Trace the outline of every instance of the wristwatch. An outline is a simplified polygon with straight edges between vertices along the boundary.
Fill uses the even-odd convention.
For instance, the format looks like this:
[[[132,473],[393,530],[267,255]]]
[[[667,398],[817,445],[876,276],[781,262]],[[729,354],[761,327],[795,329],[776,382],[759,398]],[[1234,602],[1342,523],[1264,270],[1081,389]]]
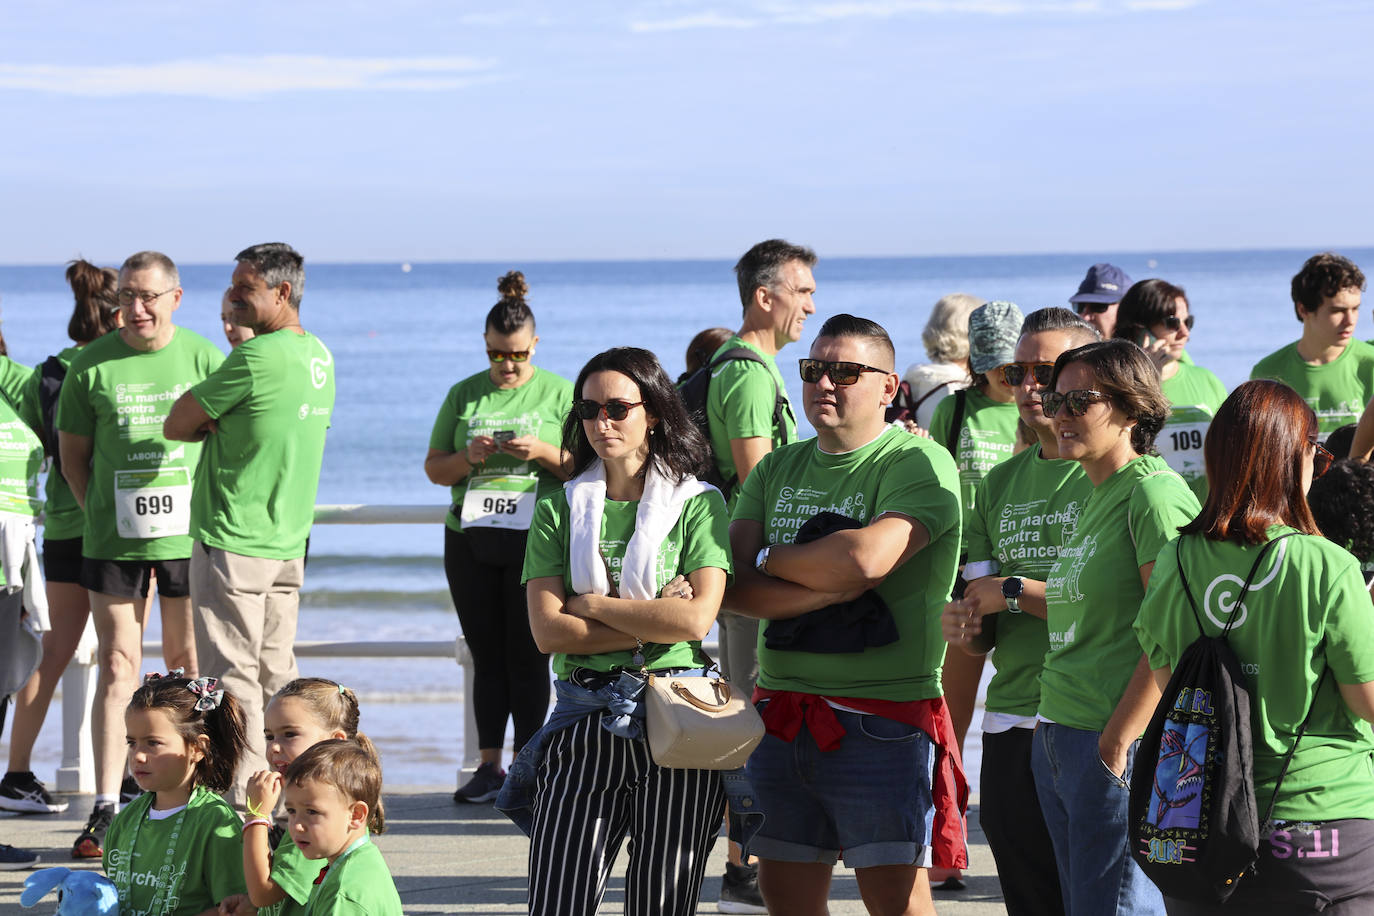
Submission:
[[[757,571],[764,575],[769,575],[767,568],[767,564],[772,545],[768,545],[759,550],[756,556],[755,563],[755,567]]]
[[[1012,613],[1022,613],[1019,604],[1019,598],[1024,594],[1024,581],[1019,577],[1008,577],[1003,581],[1001,589],[1003,597],[1005,598],[1008,610]]]

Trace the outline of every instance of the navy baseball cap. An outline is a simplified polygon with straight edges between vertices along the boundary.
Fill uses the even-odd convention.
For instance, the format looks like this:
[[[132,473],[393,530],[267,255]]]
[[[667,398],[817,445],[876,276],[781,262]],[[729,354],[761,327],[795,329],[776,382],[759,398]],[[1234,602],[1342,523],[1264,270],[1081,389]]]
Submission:
[[[1084,303],[1100,303],[1109,304],[1119,302],[1127,290],[1132,285],[1132,281],[1124,271],[1109,263],[1097,263],[1090,267],[1076,294],[1068,299],[1071,304]]]

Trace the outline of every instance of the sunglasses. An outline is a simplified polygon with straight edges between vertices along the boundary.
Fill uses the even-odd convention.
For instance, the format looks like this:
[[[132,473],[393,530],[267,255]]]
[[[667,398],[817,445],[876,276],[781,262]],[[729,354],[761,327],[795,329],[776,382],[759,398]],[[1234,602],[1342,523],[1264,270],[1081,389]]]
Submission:
[[[614,421],[620,421],[625,419],[632,408],[644,405],[645,401],[631,402],[615,399],[602,403],[589,399],[581,399],[573,403],[573,409],[575,414],[584,421],[596,420],[603,411],[608,419]]]
[[[532,351],[528,349],[517,351],[505,351],[488,349],[487,352],[490,362],[497,363],[507,360],[515,362],[524,362],[528,360]]]
[[[822,376],[828,375],[831,381],[838,386],[849,386],[857,383],[863,372],[871,372],[887,374],[887,370],[880,369],[855,362],[838,362],[803,358],[798,361],[801,380],[805,383],[810,384],[818,383]]]
[[[1332,453],[1319,443],[1309,440],[1310,444],[1314,447],[1313,464],[1313,478],[1314,480],[1324,475],[1330,468],[1335,459]]]
[[[1184,319],[1177,318],[1177,315],[1171,315],[1161,320],[1160,324],[1171,331],[1177,331],[1182,326],[1191,331],[1194,326],[1195,321],[1195,317],[1191,314]]]
[[[1082,417],[1092,403],[1110,401],[1110,395],[1091,389],[1076,389],[1065,393],[1047,392],[1042,397],[1042,410],[1046,417],[1056,417],[1061,407],[1066,407],[1069,416]]]
[[[1015,388],[1021,386],[1028,373],[1032,375],[1035,384],[1040,387],[1048,387],[1053,373],[1054,363],[1041,362],[1037,363],[1013,362],[999,367],[1004,381],[1009,387]]]
[[[1117,303],[1080,302],[1074,304],[1076,312],[1081,316],[1089,313],[1096,314],[1101,314]]]

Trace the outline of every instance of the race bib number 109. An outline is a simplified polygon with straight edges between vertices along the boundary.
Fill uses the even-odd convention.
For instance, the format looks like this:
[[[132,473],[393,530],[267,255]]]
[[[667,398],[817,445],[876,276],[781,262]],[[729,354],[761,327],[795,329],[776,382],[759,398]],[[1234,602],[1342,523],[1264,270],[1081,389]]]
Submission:
[[[140,539],[187,535],[189,531],[189,518],[192,487],[189,468],[166,468],[162,469],[116,471],[114,489],[117,529],[121,538]]]

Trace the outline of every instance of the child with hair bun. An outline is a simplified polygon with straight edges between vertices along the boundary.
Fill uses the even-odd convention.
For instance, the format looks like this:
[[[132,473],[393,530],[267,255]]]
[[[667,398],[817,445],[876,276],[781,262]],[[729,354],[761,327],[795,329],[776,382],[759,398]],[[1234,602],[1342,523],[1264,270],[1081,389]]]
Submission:
[[[308,916],[339,916],[357,914],[372,916],[402,916],[402,907],[395,885],[380,851],[370,841],[369,834],[384,832],[384,817],[381,800],[382,774],[378,757],[354,741],[334,739],[317,743],[295,759],[282,776],[290,837],[306,858],[328,862],[313,890],[305,911]]]
[[[243,714],[234,697],[219,687],[217,678],[186,679],[178,669],[167,676],[150,675],[134,693],[124,715],[128,736],[128,766],[143,793],[115,816],[105,837],[103,869],[117,889],[121,916],[192,916],[213,908],[231,895],[243,894],[245,883],[241,864],[239,817],[218,793],[228,790],[245,744]]]

